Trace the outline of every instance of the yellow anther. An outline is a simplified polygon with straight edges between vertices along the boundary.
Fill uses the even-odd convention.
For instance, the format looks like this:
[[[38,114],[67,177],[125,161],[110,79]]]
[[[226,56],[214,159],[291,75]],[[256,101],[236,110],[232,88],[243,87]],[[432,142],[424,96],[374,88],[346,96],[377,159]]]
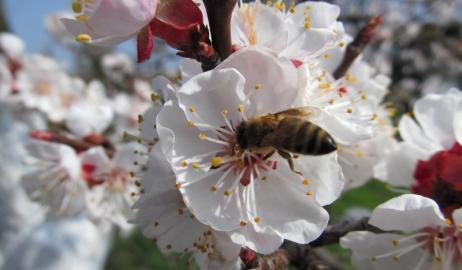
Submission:
[[[333,56],[331,54],[327,53],[325,53],[324,56],[325,59],[329,59]]]
[[[346,45],[345,44],[343,41],[339,43],[339,47],[342,48]]]
[[[181,208],[178,209],[178,214],[181,215],[185,214],[184,213],[184,210]]]
[[[169,250],[173,247],[169,244],[167,246],[166,244],[166,249]]]
[[[266,4],[269,6],[272,6],[273,4],[272,0],[267,0]]]
[[[159,226],[159,222],[155,221],[157,222],[154,222],[154,227],[158,227]]]
[[[79,22],[84,22],[88,21],[89,17],[88,19],[88,16],[82,14],[80,15],[75,16],[76,20],[81,21]]]
[[[289,12],[292,14],[296,13],[295,12],[295,7],[290,6],[292,7],[289,8]]]
[[[364,155],[364,152],[360,151],[357,151],[356,154],[357,157],[364,157],[365,153]]]
[[[378,257],[374,256],[369,259],[372,259],[370,260],[374,262],[378,259],[376,258]]]
[[[144,120],[143,116],[142,115],[138,115],[138,123],[142,123]]]
[[[435,258],[438,262],[442,262],[443,260],[441,256],[435,256]]]
[[[92,39],[90,35],[86,34],[80,34],[76,36],[75,39],[78,42],[84,43],[88,43],[92,41]]]
[[[245,227],[247,224],[248,223],[244,221],[240,221],[240,225],[241,227]]]
[[[462,224],[459,224],[458,226],[459,230],[462,230]]]
[[[196,112],[196,108],[193,106],[191,106],[188,108],[189,112]]]
[[[396,114],[396,108],[389,108],[387,109],[389,117],[394,117]]]
[[[352,108],[348,108],[347,111],[347,113],[351,114],[353,111],[353,109]]]
[[[181,167],[185,168],[189,165],[188,164],[186,161],[181,161],[180,166],[181,164]]]
[[[279,1],[275,3],[274,4],[274,8],[275,8],[280,11],[284,11],[286,10],[286,6],[284,2],[283,1]]]
[[[394,246],[395,246],[399,245],[400,241],[398,240],[393,240],[392,242]]]
[[[305,9],[307,11],[311,11],[312,7],[311,5],[307,5]]]
[[[452,225],[452,221],[450,219],[446,218],[445,221],[446,224],[448,225]]]
[[[201,168],[203,166],[199,163],[195,162],[196,163],[192,163],[192,168],[197,169]]]
[[[310,184],[310,180],[308,179],[304,179],[302,182],[303,185],[309,185]]]
[[[198,136],[200,140],[205,140],[206,136],[205,134],[201,132],[201,134],[200,132]]]
[[[329,105],[333,105],[335,102],[335,100],[333,99],[331,99],[328,101]]]
[[[372,113],[371,120],[377,120],[378,116],[375,112],[373,115]]]
[[[321,89],[326,90],[330,90],[331,88],[331,84],[326,82],[324,83],[320,83],[319,86]]]
[[[81,13],[83,11],[83,7],[81,3],[76,1],[75,0],[72,4],[72,8],[73,12],[77,13]]]
[[[183,186],[182,185],[181,183],[176,183],[175,187],[177,188],[175,189],[179,189]]]
[[[244,107],[242,104],[238,106],[237,111],[242,113],[243,111],[244,113]]]
[[[396,261],[399,261],[400,260],[400,256],[396,255],[394,257],[393,255],[393,259]]]
[[[261,83],[257,83],[256,85],[255,83],[255,90],[257,90],[261,89],[262,85]]]
[[[261,219],[259,218],[261,217],[255,216],[253,219],[255,223],[259,223]]]
[[[223,111],[222,109],[222,113],[221,111],[222,116],[226,117],[228,114],[229,113],[228,110],[224,109]]]
[[[365,95],[361,95],[361,99],[364,100],[368,99],[367,98],[367,96]]]
[[[345,76],[345,80],[350,83],[356,83],[358,79],[357,78],[356,76],[353,76],[349,74],[346,74]]]
[[[153,102],[155,102],[160,99],[160,95],[153,93],[152,93],[150,97]]]
[[[211,192],[216,192],[217,190],[218,189],[214,186],[210,187],[210,189]]]
[[[217,156],[216,156],[214,157],[213,157],[211,161],[212,167],[217,167],[221,166],[223,161],[221,157]]]
[[[306,192],[307,197],[308,196],[312,196],[313,194],[313,192],[309,191],[310,192]]]
[[[193,128],[194,126],[194,122],[191,120],[188,121],[188,126],[189,128]]]
[[[232,192],[227,190],[225,192],[224,190],[224,195],[228,197],[231,196]]]
[[[267,179],[267,177],[266,176],[262,176],[261,179],[262,181],[266,181]]]

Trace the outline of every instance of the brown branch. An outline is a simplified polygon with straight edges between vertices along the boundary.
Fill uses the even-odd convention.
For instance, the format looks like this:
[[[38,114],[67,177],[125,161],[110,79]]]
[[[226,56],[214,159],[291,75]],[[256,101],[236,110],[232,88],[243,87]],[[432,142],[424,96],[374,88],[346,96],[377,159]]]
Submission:
[[[352,231],[369,231],[379,233],[384,232],[368,223],[368,217],[362,219],[353,221],[349,220],[333,225],[328,226],[321,236],[316,240],[308,244],[302,245],[289,241],[285,241],[281,248],[272,254],[267,256],[262,256],[258,255],[252,250],[245,248],[242,249],[240,256],[245,266],[245,269],[256,269],[260,270],[273,269],[285,269],[290,265],[296,269],[305,270],[341,270],[342,268],[336,261],[335,257],[331,256],[326,250],[317,248],[328,245],[339,243],[340,238]]]
[[[378,28],[382,21],[382,16],[376,16],[369,19],[365,27],[363,27],[355,38],[347,47],[342,61],[338,68],[334,71],[333,75],[335,79],[339,79],[343,77],[356,59],[363,51],[365,47],[369,44],[373,37],[376,33]]]
[[[231,20],[232,12],[238,0],[203,0],[207,13],[211,33],[213,48],[217,51],[221,61],[225,60],[231,53]]]
[[[62,133],[57,132],[41,131],[32,131],[30,135],[33,138],[44,141],[51,142],[68,145],[78,152],[87,150],[93,147],[98,146],[102,146],[105,150],[107,155],[112,158],[115,151],[115,147],[107,138],[102,135],[96,134],[92,134],[88,135],[81,139],[79,138],[72,138]]]
[[[369,231],[378,233],[383,231],[373,226],[368,223],[369,218],[367,217],[362,219],[354,221],[346,221],[333,225],[329,225],[320,237],[314,241],[309,244],[312,247],[318,247],[338,243],[340,238],[347,234],[348,232],[355,231]]]

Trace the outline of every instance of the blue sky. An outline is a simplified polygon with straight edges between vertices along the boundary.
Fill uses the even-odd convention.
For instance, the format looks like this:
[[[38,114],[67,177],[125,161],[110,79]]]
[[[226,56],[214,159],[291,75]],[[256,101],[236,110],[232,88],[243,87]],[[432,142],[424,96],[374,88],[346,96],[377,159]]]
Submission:
[[[70,9],[70,2],[67,0],[4,0],[6,7],[8,19],[12,27],[14,32],[24,39],[27,45],[28,50],[36,52],[42,50],[50,44],[51,40],[44,28],[44,19],[46,15],[51,13]]]

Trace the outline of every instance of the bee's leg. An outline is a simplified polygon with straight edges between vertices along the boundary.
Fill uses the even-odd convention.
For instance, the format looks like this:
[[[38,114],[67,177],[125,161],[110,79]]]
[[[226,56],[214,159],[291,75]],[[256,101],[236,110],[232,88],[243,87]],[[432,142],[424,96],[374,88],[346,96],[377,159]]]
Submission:
[[[266,160],[272,156],[276,151],[277,150],[273,149],[272,150],[267,153],[267,154],[263,156],[262,160]]]
[[[279,155],[283,158],[287,160],[290,168],[293,172],[302,176],[303,174],[302,172],[298,171],[295,169],[293,160],[291,154],[288,152],[278,149],[277,151]]]

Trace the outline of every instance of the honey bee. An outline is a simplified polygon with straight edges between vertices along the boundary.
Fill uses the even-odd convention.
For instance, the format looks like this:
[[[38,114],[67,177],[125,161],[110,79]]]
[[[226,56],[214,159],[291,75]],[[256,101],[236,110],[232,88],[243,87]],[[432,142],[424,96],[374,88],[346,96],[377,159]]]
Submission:
[[[266,160],[276,152],[283,158],[287,160],[290,168],[294,172],[300,175],[303,174],[294,168],[293,158],[299,154],[304,155],[325,155],[337,150],[337,145],[332,136],[319,126],[306,119],[314,112],[304,107],[286,110],[273,114],[267,114],[260,116],[254,117],[240,123],[236,129],[236,142],[234,150],[238,156],[245,150],[251,150],[257,152],[266,152],[262,159]]]

